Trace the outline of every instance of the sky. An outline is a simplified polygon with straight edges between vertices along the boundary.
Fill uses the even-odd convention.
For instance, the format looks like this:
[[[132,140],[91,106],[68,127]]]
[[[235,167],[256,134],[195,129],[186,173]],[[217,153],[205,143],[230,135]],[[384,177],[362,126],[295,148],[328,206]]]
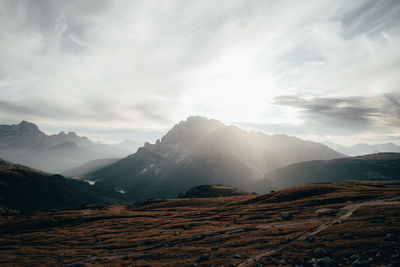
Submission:
[[[192,115],[200,115],[251,130],[274,134],[281,133],[321,142],[327,141],[347,145],[363,142],[371,143],[400,142],[400,1],[381,0],[363,1],[331,0],[289,0],[263,1],[249,0],[195,1],[180,0],[111,1],[0,0],[0,124],[11,124],[26,120],[36,123],[44,132],[75,131],[94,140],[113,142],[125,140],[152,141],[158,138],[176,123]]]

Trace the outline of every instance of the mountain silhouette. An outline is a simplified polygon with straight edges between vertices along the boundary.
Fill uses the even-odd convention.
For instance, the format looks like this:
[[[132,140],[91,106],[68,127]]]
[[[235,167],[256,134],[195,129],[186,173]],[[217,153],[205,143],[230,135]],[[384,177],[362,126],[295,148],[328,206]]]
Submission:
[[[43,132],[33,123],[22,121],[21,123],[13,125],[0,125],[0,157],[15,162],[35,168],[53,173],[58,173],[70,169],[90,160],[106,158],[123,157],[132,152],[131,151],[104,144],[98,144],[91,141],[86,137],[79,136],[74,132],[60,132],[59,134],[47,135]]]
[[[332,182],[348,180],[357,180],[370,181],[400,180],[400,153],[379,153],[362,156],[335,159],[326,161],[322,160],[309,161],[297,163],[278,169],[266,174],[265,178],[251,183],[245,189],[260,193],[266,193],[273,189],[280,189],[304,184]]]
[[[154,144],[147,143],[135,153],[111,165],[92,173],[87,177],[97,181],[95,187],[104,194],[115,197],[116,196],[136,201],[140,201],[150,198],[157,198],[174,197],[192,187],[207,184],[223,184],[240,187],[252,181],[263,178],[267,172],[291,163],[317,159],[331,159],[340,157],[343,155],[324,145],[284,135],[267,135],[260,133],[242,131],[239,127],[225,125],[218,121],[201,117],[189,117],[186,121],[182,121],[176,125],[163,137]]]

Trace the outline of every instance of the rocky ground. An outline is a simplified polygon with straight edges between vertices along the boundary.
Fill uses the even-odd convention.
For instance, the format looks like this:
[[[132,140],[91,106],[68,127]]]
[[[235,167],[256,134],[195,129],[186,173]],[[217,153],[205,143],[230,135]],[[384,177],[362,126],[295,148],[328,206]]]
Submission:
[[[129,206],[111,205],[87,206],[75,209],[28,213],[24,214],[12,213],[2,214],[0,221],[0,265],[7,266],[194,266],[400,266],[400,182],[343,182],[339,183],[300,186],[260,196],[244,196],[192,199],[155,200]]]

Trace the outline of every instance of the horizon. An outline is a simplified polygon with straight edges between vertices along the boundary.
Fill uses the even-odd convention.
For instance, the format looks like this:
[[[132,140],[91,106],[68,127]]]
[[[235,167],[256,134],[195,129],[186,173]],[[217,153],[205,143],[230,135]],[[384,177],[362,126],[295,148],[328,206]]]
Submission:
[[[140,141],[155,141],[176,123],[194,114],[210,118],[248,130],[272,134],[284,134],[317,142],[331,142],[342,145],[394,143],[400,146],[400,75],[400,3],[395,1],[322,1],[295,2],[287,1],[242,1],[224,2],[196,1],[188,3],[180,1],[159,2],[155,1],[124,2],[120,1],[35,1],[5,1],[0,2],[0,55],[3,59],[0,63],[0,124],[14,124],[24,120],[32,121],[47,133],[74,131],[95,141],[110,143],[127,140]]]
[[[85,137],[94,143],[114,145],[126,142],[143,142],[155,143],[158,139],[160,140],[170,130],[181,121],[186,121],[190,117],[200,117],[204,118],[208,120],[213,120],[212,118],[208,118],[201,116],[189,116],[189,117],[176,123],[169,128],[162,132],[154,134],[150,139],[144,139],[150,135],[143,135],[137,139],[130,139],[114,140],[109,142],[102,140],[94,139],[89,136],[83,135],[78,132],[71,130],[63,130],[51,132],[43,129],[37,124],[35,122],[23,120],[19,122],[10,124],[7,125],[17,125],[25,121],[26,122],[35,124],[39,129],[47,135],[57,135],[63,132],[65,134],[74,133],[80,137]],[[323,144],[335,150],[335,146],[337,145],[345,147],[351,147],[357,145],[378,145],[389,144],[400,145],[400,143],[390,141],[377,143],[365,143],[361,142],[350,144],[344,144],[336,143],[328,141],[318,141],[301,138],[294,135],[290,135],[282,133],[276,133],[270,134],[257,129],[247,129],[244,127],[239,126],[241,125],[230,124],[222,122],[225,126],[233,126],[237,127],[242,130],[249,133],[253,132],[260,133],[268,135],[285,135],[302,139],[302,140],[315,142]],[[0,124],[1,125],[5,124]]]

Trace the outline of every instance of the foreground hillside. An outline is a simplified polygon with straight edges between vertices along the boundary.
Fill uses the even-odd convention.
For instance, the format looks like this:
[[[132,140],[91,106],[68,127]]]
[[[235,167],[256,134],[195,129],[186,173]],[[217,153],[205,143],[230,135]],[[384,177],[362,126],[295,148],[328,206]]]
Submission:
[[[10,162],[0,159],[0,211],[10,210],[27,211],[60,208],[69,208],[83,204],[105,202],[108,201],[94,192],[90,185],[84,182],[69,180],[59,175],[53,175],[32,169],[28,167]]]
[[[129,206],[111,205],[88,206],[77,209],[2,216],[0,220],[0,264],[4,266],[33,266],[44,265],[67,266],[205,266],[281,266],[338,266],[379,266],[387,264],[400,265],[400,212],[400,182],[339,182],[341,183],[307,185],[287,189],[260,196],[242,196],[219,198],[210,198],[155,200]]]
[[[251,183],[247,187],[247,189],[258,193],[266,193],[273,189],[277,189],[295,186],[310,183],[322,183],[349,180],[374,180],[378,181],[391,180],[400,180],[400,153],[379,153],[362,156],[336,159],[326,161],[320,160],[302,162],[289,165],[266,174],[265,178]]]

